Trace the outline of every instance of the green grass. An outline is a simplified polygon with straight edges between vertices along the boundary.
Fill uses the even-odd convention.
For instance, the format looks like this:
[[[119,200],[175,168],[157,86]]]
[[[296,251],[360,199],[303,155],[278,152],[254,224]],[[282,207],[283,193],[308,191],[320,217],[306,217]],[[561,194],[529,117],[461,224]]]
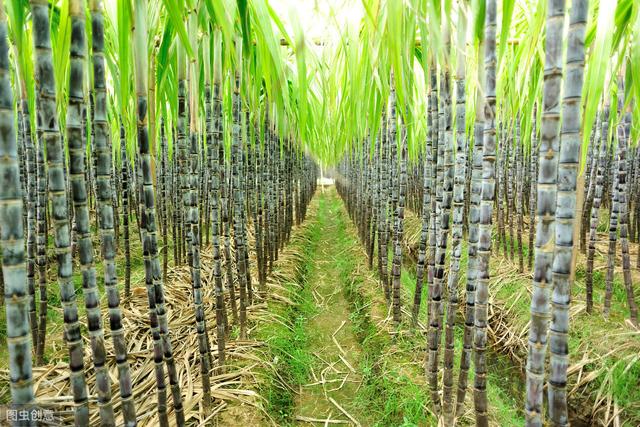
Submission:
[[[611,374],[611,388],[613,393],[618,399],[618,403],[624,407],[635,407],[636,410],[640,409],[640,387],[638,386],[640,377],[640,364],[636,358],[634,363],[628,365],[624,363],[616,363]]]
[[[305,326],[308,314],[296,308],[287,308],[282,314],[291,321],[291,329],[278,323],[271,323],[258,331],[257,338],[263,339],[268,343],[269,349],[268,354],[280,377],[288,384],[293,386],[305,383],[309,376],[312,359],[308,346],[308,338]],[[267,405],[266,409],[271,416],[280,423],[288,423],[295,406],[295,394],[287,387],[282,384],[275,371],[266,371],[266,381],[260,388],[260,394],[266,398]]]
[[[601,208],[599,213],[597,229],[596,228],[597,232],[608,232],[609,228],[610,216],[610,212],[609,208]]]
[[[388,355],[388,349],[395,344],[403,348],[405,343],[401,340],[395,343],[385,331],[379,331],[370,316],[370,308],[373,302],[362,291],[363,287],[378,286],[377,290],[382,293],[378,283],[366,280],[362,275],[358,274],[358,259],[364,266],[365,260],[360,256],[359,242],[354,234],[346,228],[344,210],[340,207],[341,203],[338,198],[333,198],[332,203],[337,212],[337,238],[338,244],[336,250],[341,255],[336,258],[336,267],[339,272],[344,294],[350,306],[352,327],[362,348],[360,367],[363,381],[355,397],[356,403],[363,413],[369,413],[376,426],[408,426],[425,425],[429,420],[425,408],[429,400],[427,389],[404,372],[401,362],[407,362]],[[405,355],[412,354],[413,348],[409,346]],[[415,367],[414,373],[420,372],[419,367]],[[367,270],[361,266],[362,272]]]
[[[306,282],[314,267],[312,260],[320,237],[320,224],[314,223],[307,228],[301,244],[302,259],[295,278],[295,282],[283,284],[288,291],[288,295],[296,305],[273,304],[270,311],[285,320],[286,324],[275,322],[261,323],[256,332],[256,338],[266,342],[268,346],[267,357],[273,363],[275,370],[264,370],[265,381],[259,385],[259,392],[266,400],[266,409],[270,416],[281,425],[287,425],[291,423],[291,416],[294,412],[295,406],[295,393],[281,381],[294,388],[307,382],[310,375],[313,359],[309,343],[309,338],[306,326],[308,320],[316,311],[312,294]]]
[[[380,333],[371,321],[369,310],[370,302],[358,288],[366,284],[359,277],[349,280],[348,272],[345,271],[345,281],[348,285],[345,293],[350,303],[353,315],[352,320],[357,337],[362,346],[362,356],[360,367],[363,377],[363,384],[356,397],[358,404],[372,413],[377,425],[383,426],[392,425],[403,426],[424,425],[428,419],[425,410],[425,406],[429,399],[426,388],[417,384],[404,373],[399,371],[397,364],[391,359],[385,356],[387,349],[393,344],[391,339],[385,332]]]
[[[525,424],[525,419],[521,411],[522,404],[521,399],[515,399],[512,394],[505,392],[501,386],[496,386],[497,384],[504,383],[505,380],[509,381],[509,378],[491,372],[488,376],[488,385],[487,390],[488,400],[493,408],[493,415],[496,419],[497,425],[506,426],[521,426]]]

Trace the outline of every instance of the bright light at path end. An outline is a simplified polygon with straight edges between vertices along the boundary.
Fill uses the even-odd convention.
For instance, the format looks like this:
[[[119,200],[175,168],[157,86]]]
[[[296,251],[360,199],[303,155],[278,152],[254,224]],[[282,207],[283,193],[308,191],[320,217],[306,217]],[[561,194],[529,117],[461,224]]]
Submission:
[[[283,22],[288,33],[293,35],[293,28],[289,19],[291,11],[298,16],[306,38],[312,42],[330,42],[340,38],[340,31],[346,31],[347,27],[358,26],[364,14],[364,9],[361,0],[269,0],[269,3],[278,16]]]

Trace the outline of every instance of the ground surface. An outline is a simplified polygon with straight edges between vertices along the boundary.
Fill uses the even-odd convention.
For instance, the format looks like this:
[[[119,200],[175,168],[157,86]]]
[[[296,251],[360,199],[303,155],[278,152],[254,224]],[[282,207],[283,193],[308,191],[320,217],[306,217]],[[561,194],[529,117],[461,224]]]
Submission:
[[[268,412],[277,425],[323,425],[327,424],[428,426],[434,424],[423,368],[426,330],[422,321],[412,328],[407,310],[400,328],[394,326],[376,274],[368,269],[365,252],[356,236],[355,228],[334,188],[330,187],[324,191],[318,190],[304,228],[297,232],[304,242],[299,262],[303,269],[294,286],[289,286],[291,300],[297,304],[282,312],[278,304],[269,304],[269,311],[289,320],[290,328],[272,326],[258,333],[258,338],[263,337],[271,352],[267,359],[279,360],[278,378],[284,378],[291,387],[284,386],[277,381],[258,387],[258,392],[267,399]],[[491,418],[498,425],[518,425],[522,423],[519,413],[519,402],[514,401],[509,392],[502,389],[492,374],[490,380]],[[405,303],[410,300],[415,277],[409,269],[403,269],[402,299]],[[460,420],[462,425],[472,424],[472,400],[470,391],[466,401],[467,409]],[[293,251],[299,245],[294,238]]]
[[[319,214],[320,239],[314,252],[312,269],[307,282],[316,305],[315,313],[308,321],[306,327],[309,338],[308,346],[313,349],[311,363],[311,382],[301,385],[296,402],[295,419],[299,421],[314,419],[330,419],[335,415],[345,418],[346,414],[362,419],[364,415],[359,414],[353,398],[362,383],[362,377],[357,369],[362,351],[354,333],[348,304],[343,294],[340,272],[336,265],[345,252],[344,227],[344,218],[335,205],[330,206],[323,199]]]
[[[426,426],[434,423],[423,369],[426,339],[425,316],[426,294],[417,327],[410,325],[410,313],[415,283],[415,263],[409,256],[416,243],[421,220],[407,211],[405,245],[405,264],[402,270],[403,321],[399,327],[394,326],[376,273],[368,269],[366,255],[356,235],[355,228],[333,186],[318,189],[303,225],[293,229],[291,240],[281,253],[268,280],[268,292],[256,294],[254,305],[248,309],[249,330],[248,340],[238,341],[235,326],[227,340],[227,368],[211,377],[215,405],[208,409],[203,407],[194,325],[189,267],[170,268],[166,286],[169,320],[188,425],[202,425],[212,419],[219,426],[259,425],[333,425]],[[640,334],[624,323],[625,301],[614,293],[612,317],[606,322],[598,314],[589,316],[584,313],[583,278],[579,269],[572,311],[572,366],[570,370],[571,400],[588,420],[597,415],[597,425],[634,425],[640,403],[636,397],[640,366]],[[492,425],[522,426],[523,389],[522,376],[526,345],[530,280],[529,271],[517,275],[515,263],[498,254],[492,257],[491,351],[489,359],[489,400]],[[132,278],[133,295],[122,302],[131,366],[135,381],[134,392],[141,425],[156,425],[155,406],[156,401],[142,265],[134,255]],[[61,322],[52,267],[48,364],[33,370],[38,401],[69,416],[72,405],[67,376],[66,351],[60,336]],[[215,325],[211,248],[203,248],[203,286],[208,325]],[[468,392],[460,425],[473,425],[472,391]],[[85,363],[90,391],[94,395],[90,350],[85,345]],[[114,401],[118,411],[117,369],[110,363]],[[5,389],[7,370],[0,371],[0,397],[7,398]],[[460,351],[461,329],[456,328],[456,371]],[[617,350],[601,351],[603,342],[614,342]],[[92,421],[98,423],[97,408],[91,399]],[[597,281],[596,304],[600,302],[602,284]],[[110,361],[112,356],[109,334],[105,330]],[[210,338],[215,349],[215,329],[210,327]],[[134,238],[133,254],[140,250]],[[466,253],[462,260],[462,273],[466,264]],[[463,291],[464,273],[458,288]]]

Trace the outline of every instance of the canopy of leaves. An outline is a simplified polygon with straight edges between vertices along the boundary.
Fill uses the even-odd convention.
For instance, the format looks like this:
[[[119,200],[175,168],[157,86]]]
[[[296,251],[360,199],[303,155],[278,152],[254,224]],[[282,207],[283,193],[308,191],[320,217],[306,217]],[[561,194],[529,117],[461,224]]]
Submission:
[[[399,118],[407,127],[410,158],[414,159],[423,148],[426,135],[426,106],[429,70],[435,66],[439,74],[461,72],[465,76],[467,134],[471,139],[478,79],[478,45],[483,33],[484,0],[363,0],[359,2],[329,2],[329,6],[296,9],[296,2],[282,0],[218,0],[165,0],[149,2],[147,10],[149,86],[155,124],[163,118],[170,135],[177,112],[177,82],[181,60],[197,64],[189,74],[191,90],[198,94],[196,119],[204,121],[204,86],[212,84],[215,50],[220,49],[220,81],[223,92],[225,121],[230,124],[232,79],[235,69],[243,69],[242,94],[251,119],[261,125],[267,117],[278,134],[296,141],[322,165],[335,164],[357,142],[369,137],[372,145],[379,131],[392,80],[397,94]],[[525,145],[531,134],[533,109],[540,105],[544,49],[546,0],[505,0],[498,3],[497,115],[507,130],[519,119]],[[640,96],[640,3],[633,0],[591,0],[587,27],[585,77],[583,97],[583,141],[588,144],[598,107],[615,95],[615,76],[624,76],[627,106]],[[104,0],[104,8],[109,110],[114,136],[122,121],[127,131],[128,148],[133,151],[135,142],[134,91],[135,60],[131,42],[136,7],[131,0]],[[12,53],[20,95],[34,108],[33,68],[28,0],[7,0],[7,12],[14,49]],[[70,28],[67,0],[50,0],[52,38],[60,120],[64,122],[68,81]],[[640,109],[633,108],[632,144],[638,140]],[[240,36],[243,46],[241,59],[234,56],[234,42]],[[321,20],[323,33],[309,31]],[[92,29],[87,18],[88,42]],[[92,75],[87,71],[87,89]],[[214,33],[219,34],[217,48]]]

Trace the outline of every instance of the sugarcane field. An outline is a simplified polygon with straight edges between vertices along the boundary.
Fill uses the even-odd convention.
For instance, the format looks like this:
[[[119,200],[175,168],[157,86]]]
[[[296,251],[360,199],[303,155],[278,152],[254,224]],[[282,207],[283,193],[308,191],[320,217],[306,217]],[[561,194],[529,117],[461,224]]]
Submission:
[[[353,426],[358,427],[469,426],[640,427],[640,107],[640,0],[0,0],[0,288],[0,426],[232,426]]]

